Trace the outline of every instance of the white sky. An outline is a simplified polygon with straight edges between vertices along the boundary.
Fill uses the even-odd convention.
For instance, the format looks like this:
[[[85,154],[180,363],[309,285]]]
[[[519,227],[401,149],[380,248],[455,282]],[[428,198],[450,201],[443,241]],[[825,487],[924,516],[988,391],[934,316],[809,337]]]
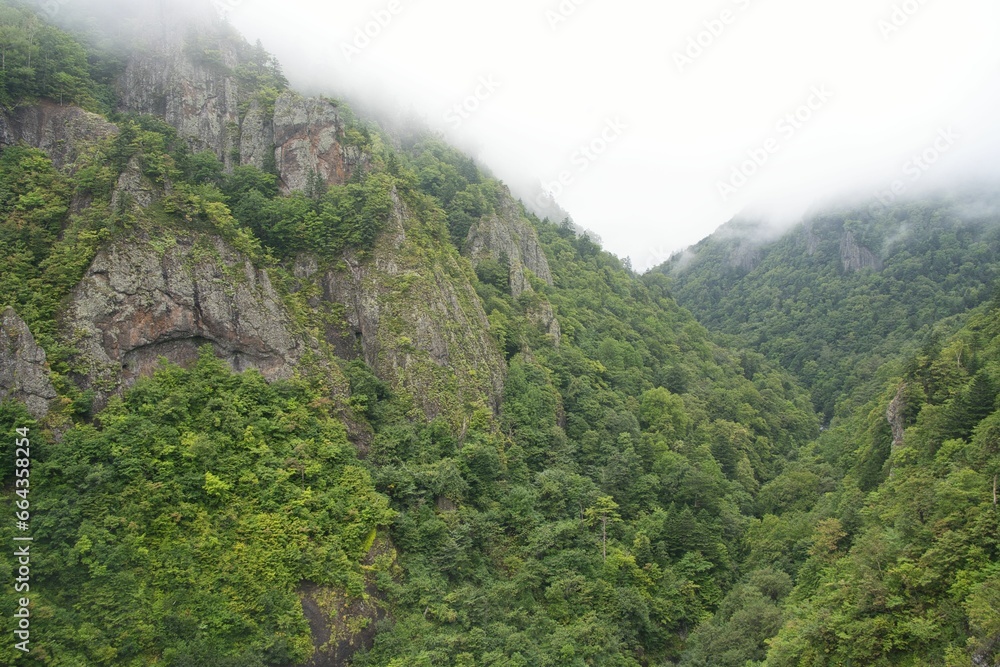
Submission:
[[[600,234],[605,247],[644,270],[702,238],[739,211],[751,208],[788,221],[817,199],[850,191],[870,194],[898,180],[911,192],[924,183],[956,174],[995,174],[1000,152],[1000,5],[994,0],[677,0],[662,3],[649,0],[377,0],[320,2],[308,0],[214,0],[250,40],[258,38],[279,57],[292,84],[301,89],[369,102],[402,115],[415,114],[474,156],[525,198],[566,171],[572,181],[555,197],[577,223]],[[748,156],[748,152],[775,151],[725,202],[718,188]],[[459,126],[449,109],[475,93],[481,76],[500,83]],[[596,160],[581,159],[578,148],[600,138],[608,122],[617,119],[627,126]],[[375,12],[392,18],[350,61],[344,52]],[[675,57],[726,11],[727,23],[699,36],[707,48],[680,71]],[[938,160],[926,169],[904,162],[926,150]],[[803,123],[779,125],[784,117],[811,101],[816,110],[800,110]],[[899,29],[885,35],[896,7]],[[833,94],[826,102],[812,95],[815,88]],[[953,131],[949,142],[934,140],[948,127]]]

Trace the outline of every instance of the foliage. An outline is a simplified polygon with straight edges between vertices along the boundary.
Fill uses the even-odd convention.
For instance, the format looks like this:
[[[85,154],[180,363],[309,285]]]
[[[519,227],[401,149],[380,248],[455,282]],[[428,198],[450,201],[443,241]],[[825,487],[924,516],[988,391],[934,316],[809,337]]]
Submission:
[[[111,79],[120,67],[113,57],[96,50],[88,50],[72,35],[43,21],[31,11],[17,4],[4,0],[0,5],[0,106],[10,108],[24,101],[40,98],[47,98],[61,104],[75,104],[94,111],[109,108]]]
[[[788,612],[791,618],[772,643],[767,665],[828,665],[849,663],[874,665],[953,664],[993,664],[1000,657],[994,609],[983,617],[984,602],[995,595],[997,563],[1000,558],[1000,523],[993,489],[1000,462],[996,380],[1000,369],[1000,311],[980,309],[958,333],[910,364],[902,383],[921,384],[921,393],[910,392],[905,440],[882,456],[878,484],[865,503],[859,521],[827,521],[816,526],[809,558],[804,564]],[[895,390],[874,400],[874,411],[883,413]],[[854,444],[860,452],[871,446],[871,434]],[[956,349],[964,349],[968,357],[956,356]],[[849,535],[842,527],[852,523]],[[840,445],[850,449],[849,438]]]
[[[958,315],[988,300],[1000,272],[1000,233],[989,192],[974,191],[955,196],[901,204],[874,211],[850,209],[817,216],[772,241],[763,240],[773,233],[761,226],[743,222],[732,223],[662,268],[671,275],[671,289],[681,304],[691,309],[708,328],[732,336],[732,343],[753,348],[791,372],[810,389],[815,405],[829,422],[838,404],[902,352],[912,352],[936,324],[949,316]],[[860,248],[871,253],[875,268],[845,271],[844,253],[850,254],[849,235]],[[876,387],[870,384],[868,394],[858,394],[844,406],[844,414],[868,401]]]
[[[802,234],[756,245],[738,223],[697,247],[693,261],[639,277],[567,220],[557,224],[516,210],[535,230],[554,277],[513,298],[508,257],[470,264],[458,256],[476,223],[516,207],[502,184],[439,139],[415,135],[395,141],[343,109],[345,143],[365,156],[348,183],[332,185],[313,175],[305,192],[282,195],[273,168],[226,167],[214,152],[194,152],[174,128],[151,116],[114,116],[119,134],[88,147],[71,171],[58,171],[40,150],[7,146],[0,157],[0,306],[15,305],[47,352],[62,407],[36,427],[17,404],[0,404],[0,427],[30,424],[38,436],[33,503],[38,554],[32,592],[37,664],[285,665],[304,662],[313,646],[297,592],[306,584],[324,585],[356,601],[376,593],[391,613],[374,627],[375,642],[351,657],[357,667],[420,665],[684,666],[993,664],[1000,641],[996,481],[1000,472],[1000,314],[984,304],[998,269],[996,224],[960,200],[901,205],[881,212],[849,211],[816,218]],[[99,248],[110,240],[191,231],[222,237],[269,274],[297,310],[301,330],[344,325],[342,311],[313,312],[314,284],[303,288],[290,266],[306,250],[328,267],[369,261],[378,241],[399,238],[397,222],[405,234],[379,302],[383,330],[410,346],[397,376],[382,376],[360,359],[340,360],[351,397],[342,403],[367,459],[360,462],[326,391],[299,379],[267,384],[258,373],[232,374],[206,349],[190,371],[167,365],[95,416],[75,384],[70,351],[57,325],[61,306]],[[59,69],[71,100],[94,106],[116,64],[20,9],[0,6],[0,42],[7,104],[55,94],[56,79],[25,75],[24,67]],[[448,369],[428,360],[391,314],[443,287],[488,330],[507,366],[499,407],[463,396],[464,383],[486,383],[480,366],[455,358]],[[224,30],[187,39],[187,55],[238,80],[240,113],[269,108],[287,84],[273,57]],[[398,569],[365,561],[379,526],[398,551]],[[151,205],[139,207],[118,184],[122,173],[151,195]],[[441,416],[427,421],[416,402],[436,400]],[[10,554],[0,558],[0,578],[11,579]],[[42,34],[58,47],[39,61]],[[674,296],[731,347],[721,346]],[[548,309],[559,319],[560,338],[548,329]],[[848,272],[844,257],[872,266]],[[890,425],[886,409],[896,400],[898,423]],[[821,433],[814,405],[830,424]]]
[[[477,291],[510,359],[498,432],[487,421],[474,422],[460,433],[451,432],[440,420],[427,425],[410,422],[401,396],[378,397],[376,437],[369,456],[378,488],[389,496],[398,515],[391,531],[405,575],[402,581],[384,582],[394,611],[372,650],[354,658],[358,665],[439,664],[632,665],[679,656],[680,635],[711,614],[736,576],[737,560],[756,490],[782,468],[785,455],[815,435],[816,423],[803,393],[784,375],[759,358],[752,376],[735,356],[709,343],[706,332],[670,299],[662,285],[643,285],[618,261],[566,226],[533,219],[554,275],[554,287],[536,283],[535,292],[513,300],[499,267],[479,265]],[[426,192],[449,192],[429,174],[456,174],[458,168],[434,162],[434,151],[417,142],[421,178],[411,180],[416,159],[407,155],[399,180],[421,183]],[[528,316],[540,297],[554,305],[564,334],[558,348]],[[496,188],[486,175],[468,181]],[[375,392],[365,390],[366,406]]]
[[[358,463],[343,427],[311,388],[297,380],[267,384],[257,372],[234,375],[206,348],[190,372],[166,365],[98,415],[97,424],[73,427],[59,442],[35,443],[33,510],[32,651],[25,664],[146,665],[161,661],[165,664],[285,664],[304,661],[313,647],[296,589],[303,580],[361,595],[366,574],[362,564],[372,531],[393,519],[385,498],[374,492],[369,475]],[[9,576],[13,561],[7,555],[0,567]],[[14,608],[9,589],[4,591],[4,607]],[[9,642],[0,655],[15,659]],[[2,535],[11,544],[9,528]]]

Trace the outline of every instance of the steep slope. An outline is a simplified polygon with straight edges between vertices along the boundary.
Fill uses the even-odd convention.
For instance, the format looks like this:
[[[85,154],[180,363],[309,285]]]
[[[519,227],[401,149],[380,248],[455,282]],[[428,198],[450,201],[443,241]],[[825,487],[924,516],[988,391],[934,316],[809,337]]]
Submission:
[[[903,374],[885,385],[883,392],[842,427],[826,435],[817,453],[830,460],[838,456],[848,472],[842,482],[812,509],[813,532],[805,538],[811,545],[802,556],[796,587],[786,602],[786,620],[768,652],[767,665],[836,665],[849,663],[879,665],[996,665],[1000,659],[1000,626],[998,622],[1000,535],[997,482],[1000,469],[998,390],[1000,386],[1000,304],[995,302],[970,314],[966,325],[953,335],[943,337],[909,361]],[[830,502],[836,496],[863,499],[861,508]],[[771,523],[796,523],[785,513]],[[780,540],[780,531],[772,531],[767,538]],[[859,497],[858,487],[872,492]]]
[[[830,420],[838,402],[890,360],[919,343],[936,322],[979,305],[989,298],[1000,271],[1000,227],[994,194],[987,189],[877,209],[849,209],[816,216],[777,237],[762,223],[735,221],[657,270],[671,276],[672,293],[711,330],[729,335],[733,343],[755,349],[795,374],[811,391],[815,406]]]
[[[8,400],[0,405],[3,431],[31,429],[33,536],[39,555],[32,603],[38,626],[25,664],[230,665],[616,664],[629,667],[677,659],[688,632],[716,609],[741,573],[744,548],[765,488],[787,472],[819,428],[803,390],[759,354],[726,350],[669,296],[666,277],[638,278],[575,227],[530,217],[505,187],[456,151],[427,136],[399,143],[330,100],[304,98],[287,90],[271,57],[221,27],[167,31],[124,57],[114,124],[68,106],[64,117],[86,119],[93,129],[62,136],[50,121],[19,134],[0,152],[0,305],[6,307],[4,363],[17,364],[16,373],[0,373]],[[23,127],[15,118],[57,113],[44,99],[54,91],[7,88],[21,106],[3,113],[7,128]],[[22,499],[5,468],[4,507]],[[50,409],[28,414],[19,400],[41,397]],[[0,557],[0,579],[16,566],[9,554]]]
[[[40,418],[48,412],[50,401],[56,398],[57,394],[48,377],[45,352],[36,343],[27,325],[11,307],[7,307],[0,317],[0,402],[11,400],[22,403],[31,415]]]

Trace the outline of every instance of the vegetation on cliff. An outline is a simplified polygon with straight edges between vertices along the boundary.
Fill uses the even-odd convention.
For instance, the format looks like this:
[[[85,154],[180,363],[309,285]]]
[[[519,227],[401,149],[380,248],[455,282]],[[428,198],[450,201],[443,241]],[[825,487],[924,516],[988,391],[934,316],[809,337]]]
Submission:
[[[37,422],[17,402],[0,403],[0,428],[32,428],[32,650],[26,657],[0,646],[2,660],[42,665],[290,665],[318,656],[366,667],[441,666],[948,665],[993,664],[1000,649],[997,508],[1000,311],[988,298],[999,265],[994,219],[940,202],[821,218],[801,233],[761,246],[738,234],[701,243],[690,266],[638,276],[567,221],[540,220],[515,203],[504,185],[434,136],[397,141],[338,104],[322,101],[325,132],[354,157],[340,181],[311,173],[300,191],[287,192],[279,162],[217,152],[157,116],[120,112],[108,116],[115,130],[83,141],[72,164],[61,164],[36,146],[6,145],[0,155],[0,307],[12,306],[46,351],[57,398]],[[217,240],[240,261],[222,262],[205,243],[190,245],[224,289],[232,289],[244,268],[276,288],[273,307],[299,349],[295,377],[268,383],[256,369],[235,373],[205,345],[185,369],[168,361],[130,388],[109,387],[110,403],[96,406],[64,311],[97,255],[113,243],[140,242],[164,256],[180,235]],[[73,102],[108,112],[112,66],[92,48],[11,4],[1,5],[0,30],[12,73],[4,79],[4,105]],[[187,39],[182,56],[241,81],[240,115],[274,103],[286,85],[274,59],[224,30],[218,39]],[[466,247],[485,222],[513,226],[535,256],[516,265],[501,246]],[[25,79],[37,43],[16,33],[28,23],[62,44],[46,62],[67,77]],[[0,468],[4,509],[18,500],[9,465]],[[16,561],[0,555],[0,581],[11,581]],[[0,540],[10,544],[15,526],[0,523]],[[0,456],[9,462],[14,438],[4,436]],[[13,591],[0,589],[2,607],[14,609]],[[59,86],[74,77],[73,97]]]

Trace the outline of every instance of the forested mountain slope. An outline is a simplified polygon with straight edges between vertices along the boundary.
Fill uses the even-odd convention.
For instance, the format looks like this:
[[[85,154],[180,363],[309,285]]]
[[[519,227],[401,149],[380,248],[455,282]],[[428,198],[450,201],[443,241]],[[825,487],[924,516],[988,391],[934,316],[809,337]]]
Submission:
[[[822,439],[816,453],[825,457],[835,452],[856,463],[841,486],[871,490],[860,510],[833,512],[820,523],[787,605],[788,620],[772,644],[767,665],[829,664],[912,665],[994,665],[1000,662],[1000,515],[997,502],[1000,456],[997,399],[1000,378],[1000,303],[995,301],[973,312],[960,332],[932,344],[910,359],[903,374],[869,405],[870,413],[859,412],[851,425]]]
[[[31,642],[26,656],[9,643],[0,647],[3,661],[59,665],[649,665],[679,658],[688,632],[713,612],[740,576],[762,489],[784,473],[819,430],[806,395],[789,376],[757,354],[724,349],[669,295],[666,278],[641,280],[574,227],[528,216],[504,185],[432,136],[399,142],[336,101],[290,92],[275,60],[223,26],[169,26],[112,56],[6,2],[0,20],[18,76],[7,77],[0,126],[0,306],[4,306],[0,376],[3,461],[13,460],[16,428],[31,429],[30,487],[4,464],[4,511],[29,496],[32,519]],[[16,39],[27,27],[62,46],[42,55],[37,41]],[[4,550],[0,580],[13,581],[16,561]],[[66,75],[41,78],[29,71],[40,62]],[[15,610],[19,595],[4,584],[3,608]],[[10,545],[16,525],[3,524],[3,541]]]
[[[778,236],[763,223],[736,220],[657,270],[671,276],[671,294],[712,331],[731,335],[732,344],[753,348],[796,375],[810,390],[815,405],[829,421],[838,403],[904,350],[914,351],[939,320],[965,312],[989,299],[1000,270],[1000,218],[996,193],[984,188],[892,205],[830,211],[809,219]]]
[[[998,363],[1000,359],[1000,303],[994,302],[971,313],[964,328],[929,345],[907,361],[904,372],[886,383],[878,396],[827,432],[780,476],[764,487],[758,496],[759,519],[749,528],[746,567],[765,564],[777,572],[753,575],[730,592],[713,618],[692,634],[681,665],[745,666],[748,660],[771,666],[828,665],[936,665],[969,667],[1000,664],[1000,571],[1000,511],[997,506],[1000,457],[997,434]]]
[[[1000,466],[992,424],[997,415],[1000,314],[996,281],[1000,263],[1000,230],[994,190],[969,187],[956,193],[885,207],[830,211],[778,235],[761,223],[735,221],[646,277],[659,283],[666,274],[672,294],[723,341],[751,348],[792,371],[810,390],[814,404],[831,426],[757,493],[754,519],[745,536],[744,579],[730,591],[713,616],[690,635],[680,666],[915,665],[977,666],[1000,664],[996,565],[1000,540],[997,483]]]

